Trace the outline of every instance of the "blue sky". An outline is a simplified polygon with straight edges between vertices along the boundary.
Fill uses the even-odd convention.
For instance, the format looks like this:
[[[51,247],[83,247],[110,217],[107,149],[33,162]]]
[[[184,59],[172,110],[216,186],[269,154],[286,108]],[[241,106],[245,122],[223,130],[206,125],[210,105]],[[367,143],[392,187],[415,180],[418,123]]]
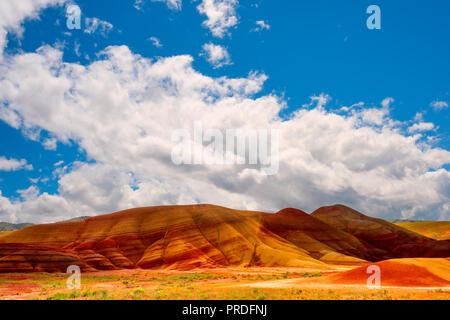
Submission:
[[[247,96],[253,101],[274,95],[285,108],[280,110],[281,122],[295,118],[298,111],[311,109],[311,97],[327,96],[326,111],[329,120],[334,116],[351,117],[341,109],[363,102],[354,110],[385,110],[383,124],[362,124],[382,137],[381,133],[389,129],[405,138],[421,134],[414,143],[413,155],[430,150],[441,150],[439,154],[421,155],[413,170],[421,170],[414,181],[406,178],[402,182],[419,186],[428,172],[440,171],[441,176],[433,183],[436,193],[428,196],[429,204],[408,204],[407,189],[393,191],[396,195],[379,195],[367,203],[363,200],[369,193],[359,194],[354,185],[316,195],[312,202],[298,195],[280,197],[280,201],[267,202],[268,210],[275,210],[282,206],[294,206],[308,210],[334,202],[341,202],[383,217],[405,217],[421,219],[450,219],[449,167],[450,133],[449,109],[450,73],[450,3],[446,1],[355,1],[225,1],[232,9],[230,15],[236,18],[236,24],[224,28],[223,34],[219,36],[206,26],[207,15],[200,12],[201,1],[110,1],[104,0],[68,2],[55,0],[43,0],[35,14],[20,13],[14,25],[0,21],[0,26],[9,32],[0,65],[14,72],[12,59],[28,53],[37,54],[40,47],[48,45],[63,53],[61,62],[87,67],[106,58],[100,52],[110,46],[126,46],[131,53],[153,62],[166,58],[187,55],[193,57],[192,69],[210,79],[247,79],[251,72],[267,75],[267,79],[260,90]],[[10,207],[0,207],[0,220],[17,220],[53,221],[64,216],[74,216],[81,212],[91,214],[105,213],[130,204],[158,205],[173,201],[178,203],[213,201],[217,198],[201,198],[201,190],[185,190],[190,196],[185,200],[175,191],[154,200],[124,201],[115,205],[92,205],[81,206],[74,212],[52,214],[42,195],[53,195],[67,202],[81,203],[85,197],[76,198],[60,180],[64,175],[79,171],[80,166],[111,165],[114,169],[137,177],[132,190],[140,189],[139,183],[149,181],[167,182],[161,189],[168,190],[172,176],[170,167],[150,176],[139,169],[111,163],[96,155],[84,136],[76,134],[77,130],[68,129],[69,140],[64,141],[62,129],[43,125],[46,120],[15,126],[4,119],[0,123],[0,160],[25,160],[28,167],[17,165],[14,169],[0,166],[0,193]],[[280,180],[264,183],[264,189],[251,191],[242,199],[243,191],[212,182],[214,188],[218,188],[217,197],[233,194],[224,205],[252,210],[258,202],[257,192],[263,195],[277,189],[284,180]],[[66,26],[66,7],[76,3],[82,10],[81,30],[69,30]],[[368,30],[366,8],[373,3],[381,7],[381,30]],[[210,43],[227,55],[215,61],[204,47]],[[5,92],[0,98],[5,109],[25,100],[14,100]],[[23,107],[14,109],[25,123],[34,121]],[[384,170],[390,172],[382,183],[395,186],[399,178],[388,169]],[[85,18],[101,21],[90,33]],[[297,179],[310,183],[316,179],[300,173]],[[58,117],[60,109],[56,105],[49,113]],[[368,165],[384,156],[364,159]],[[193,176],[201,183],[215,179]],[[6,91],[7,77],[0,76],[1,83]],[[33,72],[21,69],[27,77],[33,78]],[[400,153],[403,146],[387,148]],[[384,200],[388,209],[379,211]],[[54,147],[44,144],[53,139]],[[108,186],[101,192],[109,192],[113,187]],[[327,145],[334,144],[331,134]],[[23,26],[23,33],[17,32],[19,26]],[[100,122],[103,114],[96,113]],[[44,206],[46,215],[39,212]],[[27,206],[26,202],[40,204]],[[354,170],[354,164],[346,166]],[[15,210],[14,216],[7,211]],[[388,135],[385,139],[395,139]]]

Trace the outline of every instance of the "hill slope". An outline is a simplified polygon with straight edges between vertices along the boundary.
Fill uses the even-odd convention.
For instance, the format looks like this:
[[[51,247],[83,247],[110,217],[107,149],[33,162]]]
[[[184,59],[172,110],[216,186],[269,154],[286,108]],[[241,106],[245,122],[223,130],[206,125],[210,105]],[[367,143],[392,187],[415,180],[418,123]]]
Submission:
[[[304,212],[297,209],[288,208],[280,211],[275,214],[262,213],[261,216],[263,225],[272,232],[280,236],[299,247],[308,251],[311,256],[327,263],[336,264],[357,264],[364,263],[370,256],[362,243],[356,238],[350,234],[341,231],[319,220]]]
[[[310,215],[296,209],[286,209],[274,214],[233,210],[211,205],[194,205],[190,206],[167,206],[132,209],[106,215],[89,218],[85,220],[32,226],[0,236],[0,272],[22,271],[65,271],[68,265],[77,264],[84,270],[108,270],[128,268],[142,268],[147,269],[160,268],[185,270],[199,267],[206,268],[233,266],[278,266],[329,269],[329,264],[344,264],[359,265],[389,257],[413,256],[416,249],[417,256],[450,256],[450,244],[432,240],[378,219],[370,218],[358,213],[356,223],[347,223],[350,215],[343,213],[336,216],[317,213]],[[397,244],[393,249],[392,238]]]
[[[450,287],[450,259],[446,258],[436,258],[432,259],[426,258],[406,258],[402,259],[395,259],[378,262],[374,264],[379,267],[382,286],[398,286],[421,287]],[[332,283],[347,284],[355,284],[366,285],[369,274],[367,272],[367,266],[363,266],[345,272],[328,277],[327,281]]]
[[[371,261],[374,261],[397,258],[424,257],[446,257],[450,256],[450,248],[449,243],[428,238],[383,220],[366,216],[357,211],[342,205],[336,205],[334,206],[323,207],[310,214],[315,218],[334,227],[339,230],[351,234],[360,240],[371,253],[372,257]]]
[[[189,269],[197,267],[240,266],[301,266],[319,268],[327,268],[326,264],[313,258],[307,251],[300,248],[271,232],[261,225],[261,214],[256,212],[246,212],[206,205],[191,206],[155,207],[134,209],[96,217],[77,222],[69,222],[32,226],[0,237],[0,244],[12,243],[31,245],[38,244],[41,248],[59,248],[92,268],[100,270],[123,268],[166,268]],[[4,264],[9,271],[11,265],[18,257],[11,258],[10,252],[5,252],[5,245],[0,247],[0,270]],[[21,263],[28,263],[31,268],[45,268],[45,263],[31,252]],[[43,254],[42,251],[33,250],[36,255]],[[61,263],[61,269],[67,267]]]
[[[406,229],[437,240],[450,240],[450,221],[418,221],[414,222],[406,222],[396,223],[396,225]]]

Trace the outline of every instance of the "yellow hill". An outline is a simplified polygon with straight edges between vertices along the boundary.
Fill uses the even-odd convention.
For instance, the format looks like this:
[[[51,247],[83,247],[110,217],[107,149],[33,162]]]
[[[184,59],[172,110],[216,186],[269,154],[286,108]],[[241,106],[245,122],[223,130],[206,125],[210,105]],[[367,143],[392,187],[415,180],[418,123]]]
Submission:
[[[423,235],[427,237],[432,238],[438,240],[450,240],[450,221],[417,221],[419,222],[396,223],[398,226]]]

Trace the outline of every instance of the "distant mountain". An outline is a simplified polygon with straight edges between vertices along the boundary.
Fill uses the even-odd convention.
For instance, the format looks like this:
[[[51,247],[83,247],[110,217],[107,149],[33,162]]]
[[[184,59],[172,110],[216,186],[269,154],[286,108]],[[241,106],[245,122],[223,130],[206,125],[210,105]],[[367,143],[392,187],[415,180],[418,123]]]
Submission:
[[[9,223],[5,222],[0,222],[0,231],[13,231],[17,230],[30,226],[34,225],[30,223],[14,224]]]
[[[386,221],[396,224],[400,223],[404,223],[417,222],[418,220],[401,219],[394,219],[392,220],[386,220]]]
[[[35,224],[29,223],[25,223],[15,224],[4,222],[0,222],[0,232],[5,231],[15,231],[29,226],[33,226]],[[91,217],[89,216],[83,216],[79,217],[76,217],[68,220],[62,221],[65,222],[73,222],[82,221],[87,219]]]
[[[76,217],[68,220],[62,221],[65,222],[74,222],[83,221],[92,217],[88,216],[82,216],[80,217]]]
[[[329,270],[338,265],[361,265],[386,259],[421,257],[450,257],[450,242],[431,239],[382,220],[369,217],[342,205],[322,208],[310,215],[297,209],[285,209],[275,214],[234,210],[212,205],[193,205],[189,206],[167,206],[132,209],[90,218],[85,220],[32,226],[5,234],[0,236],[0,272],[65,272],[68,265],[78,265],[85,271],[125,269],[167,269],[188,270],[196,268],[239,267],[253,266],[268,267],[300,267]]]

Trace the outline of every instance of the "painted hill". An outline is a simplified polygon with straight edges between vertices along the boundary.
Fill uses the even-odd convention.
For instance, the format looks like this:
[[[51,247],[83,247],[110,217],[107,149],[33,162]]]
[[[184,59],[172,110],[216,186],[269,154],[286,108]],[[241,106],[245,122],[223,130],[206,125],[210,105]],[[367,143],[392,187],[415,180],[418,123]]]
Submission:
[[[418,221],[414,222],[406,222],[396,223],[396,225],[411,231],[418,233],[427,237],[439,240],[450,240],[450,221]]]
[[[204,205],[182,206],[139,208],[96,217],[78,222],[69,222],[32,226],[0,237],[0,243],[35,245],[51,250],[57,248],[98,270],[126,268],[165,268],[188,269],[199,267],[206,267],[259,265],[268,266],[302,266],[327,269],[326,264],[313,258],[304,250],[269,231],[261,225],[261,213],[232,210],[220,207]],[[34,268],[44,268],[46,260],[36,256],[46,254],[42,251],[35,251],[23,257],[23,264],[27,263]],[[0,250],[0,270],[4,264],[9,271],[11,263],[18,260],[17,254],[13,257],[5,249],[5,244]],[[67,267],[62,263],[61,267],[63,271]]]
[[[275,214],[261,213],[261,220],[264,227],[299,247],[308,251],[311,256],[324,262],[332,264],[360,264],[371,258],[363,244],[356,238],[350,234],[341,231],[319,220],[304,212],[297,209],[288,208],[280,211]]]
[[[354,214],[351,208],[342,207],[344,217],[316,213],[311,215],[296,209],[285,209],[275,214],[234,210],[211,205],[194,205],[190,206],[167,206],[132,209],[77,221],[32,226],[0,236],[0,272],[21,271],[37,271],[64,272],[69,265],[76,264],[86,271],[138,268],[148,269],[161,268],[186,270],[200,267],[207,268],[234,266],[279,266],[330,269],[329,264],[344,264],[359,265],[372,261],[377,261],[386,256],[399,257],[414,255],[414,249],[418,256],[450,256],[450,244],[429,239],[386,222],[357,213],[358,221],[344,228],[341,224],[351,218],[347,211]],[[391,239],[402,239],[391,253]]]
[[[380,268],[381,282],[382,286],[423,287],[450,287],[450,258],[405,258],[403,259],[396,259],[383,261],[373,264]],[[326,280],[330,283],[366,285],[368,277],[367,266],[363,266],[341,273],[330,276]]]
[[[371,254],[371,261],[375,261],[398,258],[427,257],[450,257],[450,252],[449,243],[428,238],[383,220],[366,216],[357,211],[342,205],[334,205],[336,206],[322,207],[311,214],[314,218],[318,219],[341,231],[351,234],[361,241]]]

